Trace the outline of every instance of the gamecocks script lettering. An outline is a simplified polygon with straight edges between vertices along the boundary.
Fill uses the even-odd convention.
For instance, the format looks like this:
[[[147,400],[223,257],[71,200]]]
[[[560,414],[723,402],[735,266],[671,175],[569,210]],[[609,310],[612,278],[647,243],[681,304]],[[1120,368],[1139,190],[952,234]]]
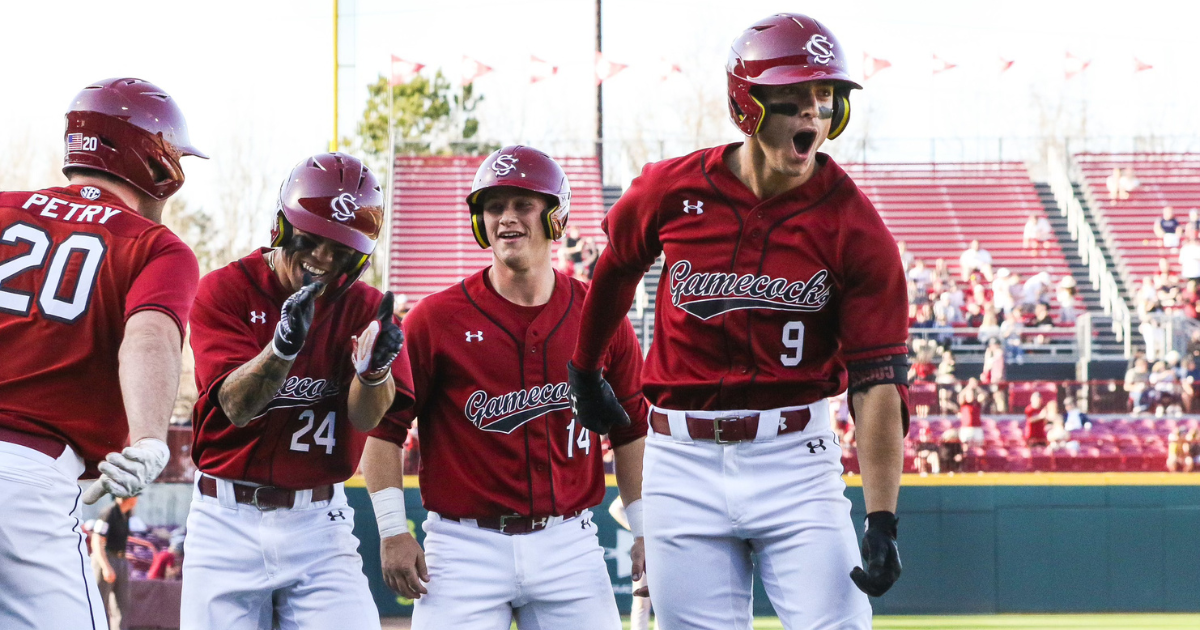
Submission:
[[[468,397],[464,410],[466,417],[477,427],[485,431],[508,434],[529,421],[555,411],[570,408],[570,403],[567,397],[568,386],[566,382],[555,384],[548,384],[492,397],[484,390],[477,390]]]
[[[795,281],[763,275],[714,272],[708,273],[693,273],[690,261],[680,260],[672,265],[669,273],[672,302],[675,306],[705,321],[722,314],[742,309],[763,309],[796,312],[811,312],[821,310],[829,300],[830,289],[826,281],[829,275],[827,270],[820,270],[807,281]]]

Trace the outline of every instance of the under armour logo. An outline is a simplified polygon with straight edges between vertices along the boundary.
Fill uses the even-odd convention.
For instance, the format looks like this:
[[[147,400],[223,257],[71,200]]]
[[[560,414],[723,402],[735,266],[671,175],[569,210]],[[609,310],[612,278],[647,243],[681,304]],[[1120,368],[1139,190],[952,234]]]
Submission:
[[[531,519],[531,524],[533,528],[543,528],[547,525],[548,521],[548,517],[543,517],[539,519]]]
[[[581,529],[586,529],[591,526],[591,522],[590,518],[583,518],[581,524]]]
[[[473,333],[469,331],[465,331],[466,342],[478,341],[481,342],[483,341],[483,334],[481,330]]]
[[[343,193],[331,200],[331,208],[333,211],[333,218],[340,222],[347,222],[354,218],[355,213],[360,209],[354,198],[350,193]]]
[[[89,200],[95,200],[99,198],[101,194],[101,192],[98,188],[90,186],[84,186],[80,191],[80,195],[85,198]]]
[[[807,443],[807,447],[810,449],[810,453],[816,453],[816,449],[819,448],[823,451],[827,448],[823,443],[823,439],[819,438],[815,444],[811,441]]]
[[[258,312],[252,310],[250,314],[251,314],[251,323],[266,323],[266,312]]]
[[[813,57],[815,62],[822,65],[827,64],[834,58],[834,55],[832,43],[823,35],[819,34],[815,34],[811,36],[806,45],[806,49]]]
[[[345,517],[342,510],[338,509],[340,510],[331,511],[326,514],[329,516],[330,521],[334,521],[338,519],[345,520]]]
[[[694,204],[691,203],[690,200],[683,200],[683,212],[690,214],[693,209],[697,215],[703,214],[703,201],[698,201]]]
[[[492,163],[491,168],[497,175],[501,177],[505,176],[511,172],[516,168],[515,164],[520,161],[516,157],[510,154],[502,154]]]

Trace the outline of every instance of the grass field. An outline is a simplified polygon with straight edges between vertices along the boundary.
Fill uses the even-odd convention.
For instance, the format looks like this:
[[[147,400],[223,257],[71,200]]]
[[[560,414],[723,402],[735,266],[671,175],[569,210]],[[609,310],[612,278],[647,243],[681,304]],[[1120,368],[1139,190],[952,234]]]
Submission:
[[[1200,628],[1200,614],[1108,614],[1104,615],[998,615],[976,616],[882,616],[874,618],[874,630],[1061,630],[1066,629],[1089,630],[1124,630],[1195,629]],[[754,626],[755,630],[783,630],[782,624],[775,618],[757,618]],[[627,619],[624,626],[627,630],[629,626]]]

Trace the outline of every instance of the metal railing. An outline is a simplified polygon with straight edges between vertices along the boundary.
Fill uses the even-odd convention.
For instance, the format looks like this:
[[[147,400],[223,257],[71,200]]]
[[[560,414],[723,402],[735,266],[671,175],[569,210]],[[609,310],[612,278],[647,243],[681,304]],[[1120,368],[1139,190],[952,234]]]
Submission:
[[[1108,267],[1096,236],[1087,221],[1086,215],[1074,192],[1068,172],[1066,160],[1055,147],[1049,147],[1047,155],[1048,182],[1061,214],[1067,218],[1070,235],[1076,240],[1080,257],[1088,267],[1089,280],[1100,295],[1101,306],[1106,314],[1113,318],[1113,332],[1123,344],[1125,357],[1132,357],[1132,318],[1117,281]]]

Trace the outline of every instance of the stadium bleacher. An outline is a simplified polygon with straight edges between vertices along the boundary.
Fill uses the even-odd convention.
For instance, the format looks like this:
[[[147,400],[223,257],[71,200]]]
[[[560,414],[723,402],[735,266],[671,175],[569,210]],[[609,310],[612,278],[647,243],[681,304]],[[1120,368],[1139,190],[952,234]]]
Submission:
[[[1029,215],[1046,216],[1029,173],[1021,162],[996,162],[992,163],[939,163],[847,164],[845,169],[874,204],[897,241],[906,241],[909,251],[932,267],[936,258],[944,258],[953,272],[958,273],[958,257],[974,239],[992,254],[994,269],[1006,268],[1024,278],[1044,270],[1056,278],[1070,272],[1060,244],[1055,242],[1046,256],[1034,257],[1022,250],[1023,229]]]
[[[480,248],[472,236],[465,200],[483,156],[397,156],[394,169],[393,217],[390,227],[391,254],[388,273],[390,291],[407,294],[411,302],[447,287],[491,263],[491,253]],[[604,211],[599,165],[594,157],[555,158],[565,171],[572,186],[571,224],[579,227],[582,238],[593,237],[599,245],[607,242],[599,227]]]
[[[1171,261],[1173,269],[1178,270],[1176,255],[1161,246],[1153,231],[1153,222],[1162,216],[1163,206],[1172,206],[1180,223],[1186,222],[1190,209],[1200,208],[1200,154],[1176,153],[1079,153],[1072,156],[1076,178],[1081,182],[1085,198],[1113,255],[1116,270],[1130,291],[1135,291],[1142,278],[1156,273],[1159,259],[1165,257]],[[1139,184],[1124,200],[1110,198],[1106,183],[1114,168],[1132,168]]]

